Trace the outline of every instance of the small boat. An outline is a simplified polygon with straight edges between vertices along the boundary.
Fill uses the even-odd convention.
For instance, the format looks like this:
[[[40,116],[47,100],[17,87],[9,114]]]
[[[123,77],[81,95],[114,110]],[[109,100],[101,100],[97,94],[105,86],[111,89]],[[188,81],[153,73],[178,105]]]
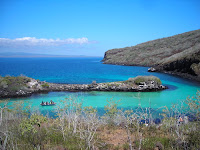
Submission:
[[[43,100],[41,104],[40,102],[40,105],[45,106],[52,106],[56,104],[56,103],[51,100],[50,102],[43,102]]]
[[[39,105],[44,106],[51,106],[56,105],[56,103],[48,104],[43,103],[42,105],[42,103]]]

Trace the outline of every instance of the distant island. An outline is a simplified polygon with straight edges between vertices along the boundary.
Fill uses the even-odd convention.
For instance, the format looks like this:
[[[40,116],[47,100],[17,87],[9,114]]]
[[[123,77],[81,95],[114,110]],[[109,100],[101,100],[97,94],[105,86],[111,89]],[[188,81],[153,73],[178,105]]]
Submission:
[[[53,91],[69,91],[73,92],[86,91],[103,91],[134,92],[149,92],[158,91],[166,89],[167,87],[162,85],[161,81],[158,77],[152,76],[138,76],[134,78],[131,78],[125,81],[112,82],[104,83],[96,83],[96,81],[94,81],[90,84],[62,84],[50,83],[43,81],[36,80],[32,78],[21,76],[15,77],[8,76],[4,77],[0,77],[0,98],[22,97],[30,96],[35,93],[43,93]]]
[[[108,50],[104,56],[103,63],[108,64],[124,65],[135,66],[144,66],[153,67],[148,70],[151,71],[155,71],[168,73],[178,75],[182,77],[195,80],[200,82],[200,30],[192,31],[165,38],[155,40],[139,44],[135,46],[128,47]]]
[[[0,53],[0,58],[41,58],[39,57],[44,58],[51,58],[53,57],[64,58],[68,57],[66,58],[73,57],[78,57],[82,58],[83,56],[83,58],[88,57],[101,57],[99,56],[93,56],[77,55],[61,55],[45,54],[38,54],[32,53],[16,52],[3,52],[5,53]]]

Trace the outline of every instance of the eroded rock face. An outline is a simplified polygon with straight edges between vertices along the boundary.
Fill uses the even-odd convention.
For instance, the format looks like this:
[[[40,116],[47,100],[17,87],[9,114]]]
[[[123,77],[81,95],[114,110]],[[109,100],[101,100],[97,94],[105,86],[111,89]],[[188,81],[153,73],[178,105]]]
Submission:
[[[157,70],[153,67],[152,67],[148,69],[148,72],[156,72]]]
[[[164,72],[177,75],[182,77],[194,80],[200,82],[200,50],[199,52],[189,56],[173,61],[172,61],[168,63],[166,62],[162,64],[155,66],[156,70],[162,72]]]
[[[199,63],[198,62],[198,60],[194,60],[185,58],[183,59],[172,62],[168,64],[163,64],[165,65],[161,66],[163,70],[168,71],[174,71],[182,73],[187,73],[195,76],[197,75],[194,70],[195,68],[197,73],[198,72],[198,68],[197,70],[198,66],[197,68],[195,64],[194,66],[193,64]],[[193,65],[193,66],[192,68],[192,64]]]
[[[193,63],[190,67],[194,73],[195,74],[200,77],[200,62],[198,63]]]

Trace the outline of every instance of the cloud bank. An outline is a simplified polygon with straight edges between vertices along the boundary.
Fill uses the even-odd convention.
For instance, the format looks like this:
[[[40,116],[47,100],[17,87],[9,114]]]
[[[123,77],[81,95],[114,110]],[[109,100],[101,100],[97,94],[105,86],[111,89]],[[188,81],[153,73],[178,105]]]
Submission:
[[[77,44],[79,45],[92,43],[94,42],[89,41],[88,38],[84,37],[80,38],[75,38],[59,39],[48,39],[42,38],[38,39],[34,37],[24,37],[22,38],[11,39],[7,38],[0,38],[0,47],[10,47],[27,46],[57,46],[73,44]]]

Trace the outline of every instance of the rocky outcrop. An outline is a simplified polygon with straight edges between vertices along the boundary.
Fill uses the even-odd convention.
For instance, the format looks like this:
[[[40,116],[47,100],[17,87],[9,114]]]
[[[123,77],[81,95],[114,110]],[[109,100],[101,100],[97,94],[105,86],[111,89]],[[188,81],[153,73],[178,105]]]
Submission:
[[[21,87],[18,88],[18,90],[11,91],[8,87],[6,88],[0,87],[0,98],[18,97],[22,97],[29,96],[35,93],[41,93],[53,91],[69,91],[73,92],[84,91],[115,91],[124,92],[122,91],[129,92],[139,92],[156,91],[163,90],[167,88],[166,86],[161,85],[161,81],[157,77],[147,76],[148,77],[144,77],[130,78],[129,80],[125,81],[114,82],[104,83],[100,83],[84,84],[60,84],[44,82],[29,78],[29,81]]]
[[[198,81],[200,82],[200,51],[193,54],[183,57],[181,57],[177,59],[171,59],[173,60],[168,59],[168,61],[163,62],[158,65],[155,66],[155,69],[158,71],[167,73],[177,75],[182,77],[187,78]]]
[[[199,76],[200,76],[200,61],[199,63],[197,62],[198,63],[193,63],[190,67],[194,73],[195,74]]]
[[[157,70],[153,67],[152,67],[148,69],[148,72],[156,72]]]
[[[200,82],[200,77],[199,75],[200,69],[199,65],[200,61],[200,30],[196,30],[194,31],[188,32],[170,37],[166,38],[159,39],[143,43],[135,46],[109,50],[106,52],[102,63],[108,64],[125,65],[130,65],[149,66],[154,68],[155,70],[150,69],[147,71],[157,71],[175,74],[184,77],[194,79]]]
[[[44,92],[48,92],[48,88],[44,86],[47,83],[27,77],[23,77],[19,76],[21,77],[0,77],[0,98],[20,97],[29,96],[33,94],[34,93]]]

